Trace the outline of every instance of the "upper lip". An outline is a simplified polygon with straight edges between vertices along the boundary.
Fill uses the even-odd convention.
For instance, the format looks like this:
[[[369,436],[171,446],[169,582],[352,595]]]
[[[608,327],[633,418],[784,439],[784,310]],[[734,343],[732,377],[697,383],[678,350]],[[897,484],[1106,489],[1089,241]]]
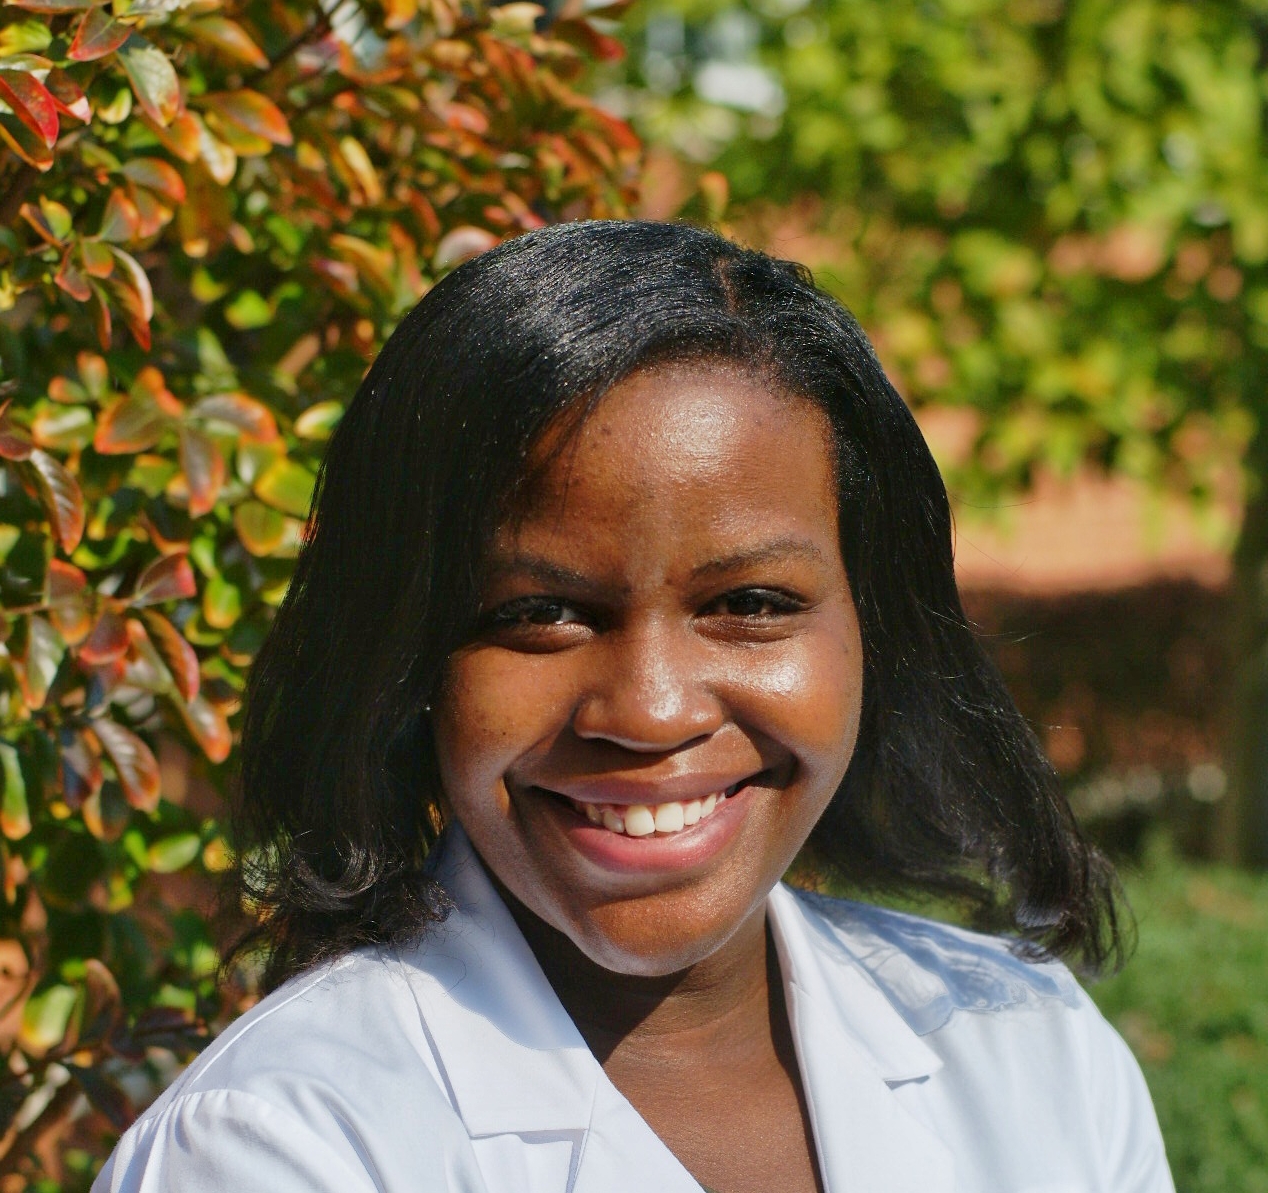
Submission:
[[[581,803],[655,806],[661,804],[702,799],[742,785],[756,777],[754,772],[739,774],[731,772],[724,774],[687,774],[669,777],[657,781],[609,776],[577,779],[533,785]]]

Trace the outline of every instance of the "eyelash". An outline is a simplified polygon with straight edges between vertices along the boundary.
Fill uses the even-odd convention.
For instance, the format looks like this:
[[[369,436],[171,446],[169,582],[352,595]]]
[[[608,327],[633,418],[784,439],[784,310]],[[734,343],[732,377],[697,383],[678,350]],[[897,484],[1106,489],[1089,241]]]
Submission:
[[[482,619],[486,627],[493,629],[543,629],[587,621],[582,611],[566,599],[547,596],[535,595],[515,598],[492,609]],[[705,607],[706,612],[726,602],[757,601],[763,608],[758,612],[722,612],[723,616],[739,620],[770,621],[802,611],[806,605],[800,598],[778,589],[755,587],[738,589],[722,594]],[[566,610],[581,614],[566,621],[544,619],[555,612]]]

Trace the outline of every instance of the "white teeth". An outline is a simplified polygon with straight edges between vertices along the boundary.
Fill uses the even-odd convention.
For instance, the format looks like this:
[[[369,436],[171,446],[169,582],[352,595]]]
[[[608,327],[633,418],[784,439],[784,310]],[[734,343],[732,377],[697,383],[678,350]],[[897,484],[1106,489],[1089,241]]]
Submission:
[[[632,805],[627,808],[624,817],[626,835],[636,837],[649,836],[657,830],[656,818],[649,807],[643,805]]]
[[[654,816],[654,822],[656,831],[664,833],[677,832],[685,826],[685,811],[682,803],[674,802],[657,806]]]
[[[708,816],[733,793],[722,791],[700,799],[693,799],[685,802],[673,801],[655,805],[601,805],[572,801],[575,808],[592,824],[601,825],[609,831],[637,838],[650,836],[656,833],[671,834],[692,826]]]

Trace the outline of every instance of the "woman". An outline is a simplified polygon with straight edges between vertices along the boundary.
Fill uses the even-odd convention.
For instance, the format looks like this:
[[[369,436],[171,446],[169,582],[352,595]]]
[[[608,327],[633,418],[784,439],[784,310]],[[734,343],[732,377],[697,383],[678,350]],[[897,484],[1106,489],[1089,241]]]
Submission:
[[[1139,1069],[1055,956],[1099,968],[1120,950],[1110,870],[1082,840],[1039,749],[968,629],[955,591],[946,493],[919,433],[854,322],[799,269],[690,228],[642,223],[584,223],[536,231],[465,264],[435,287],[386,344],[331,443],[306,550],[252,678],[243,743],[246,892],[259,908],[272,994],[220,1038],[127,1135],[95,1185],[98,1190],[667,1193],[937,1192],[1158,1193],[1172,1187]],[[1011,936],[1001,940],[779,885],[798,855],[804,869],[865,889],[950,894]]]

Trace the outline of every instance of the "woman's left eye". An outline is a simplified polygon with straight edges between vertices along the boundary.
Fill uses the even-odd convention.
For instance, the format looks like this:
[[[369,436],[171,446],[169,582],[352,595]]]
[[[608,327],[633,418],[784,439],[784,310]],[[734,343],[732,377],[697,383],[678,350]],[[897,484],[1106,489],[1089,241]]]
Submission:
[[[800,611],[804,606],[802,602],[789,594],[775,590],[754,588],[733,591],[718,597],[709,607],[709,611],[732,617],[745,618],[772,618]]]

